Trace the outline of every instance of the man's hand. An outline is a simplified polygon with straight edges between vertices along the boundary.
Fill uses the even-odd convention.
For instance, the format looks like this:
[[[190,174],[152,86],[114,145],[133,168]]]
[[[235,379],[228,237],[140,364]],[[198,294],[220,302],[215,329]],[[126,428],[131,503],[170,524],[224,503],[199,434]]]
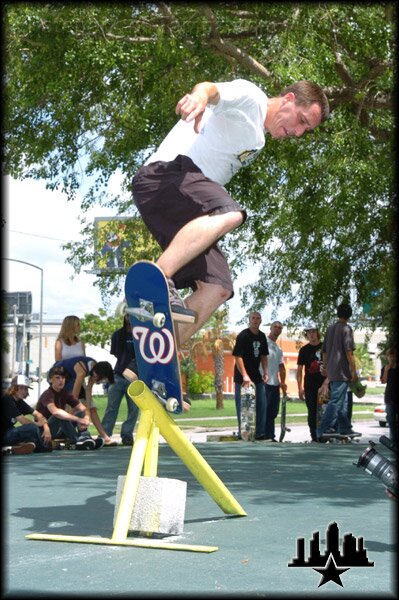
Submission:
[[[176,114],[181,114],[183,120],[187,122],[194,120],[194,131],[199,134],[202,117],[207,105],[208,99],[206,95],[198,92],[194,92],[190,94],[187,94],[182,98],[179,101],[176,106]]]
[[[247,373],[244,375],[243,376],[243,381],[242,385],[245,387],[247,387],[251,385],[251,380]]]
[[[47,445],[49,445],[52,439],[51,433],[49,428],[47,427],[46,426],[43,430],[42,436],[43,442]]]
[[[79,424],[87,427],[90,423],[90,420],[88,416],[86,414],[84,417],[78,418],[78,422]]]

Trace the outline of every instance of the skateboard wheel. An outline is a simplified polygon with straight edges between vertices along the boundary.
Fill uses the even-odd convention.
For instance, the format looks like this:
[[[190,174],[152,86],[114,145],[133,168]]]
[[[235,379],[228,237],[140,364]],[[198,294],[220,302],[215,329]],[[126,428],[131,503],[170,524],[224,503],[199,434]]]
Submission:
[[[178,400],[175,398],[168,398],[168,400],[166,402],[165,407],[168,412],[175,412],[179,405]]]
[[[116,308],[115,312],[115,316],[118,317],[124,317],[124,314],[125,316],[127,305],[128,307],[126,300],[119,302]]]
[[[154,326],[158,328],[162,328],[164,326],[166,318],[164,314],[162,313],[155,313],[153,318],[153,322]]]

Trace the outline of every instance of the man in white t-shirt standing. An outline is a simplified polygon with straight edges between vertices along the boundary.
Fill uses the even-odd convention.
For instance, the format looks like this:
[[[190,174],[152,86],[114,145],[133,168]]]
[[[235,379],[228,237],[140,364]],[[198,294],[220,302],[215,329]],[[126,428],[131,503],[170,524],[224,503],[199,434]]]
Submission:
[[[269,334],[267,337],[268,349],[269,353],[268,358],[268,380],[265,385],[266,391],[266,416],[265,441],[269,441],[276,442],[275,435],[275,420],[279,412],[280,398],[280,388],[284,394],[287,390],[286,379],[286,371],[283,359],[283,352],[276,342],[282,331],[283,327],[282,323],[278,321],[274,321],[271,325]]]
[[[278,97],[268,98],[261,89],[249,81],[239,79],[234,81],[221,83],[203,82],[198,84],[176,104],[176,113],[183,117],[172,129],[156,151],[134,177],[132,185],[134,201],[146,225],[160,245],[163,251],[157,263],[168,279],[171,295],[172,312],[179,313],[179,334],[181,344],[187,341],[203,324],[221,304],[233,296],[233,285],[227,262],[216,242],[242,224],[246,217],[245,211],[233,200],[224,187],[238,170],[252,161],[264,146],[266,132],[274,138],[298,137],[313,129],[329,116],[328,100],[318,85],[305,81],[290,85]],[[193,293],[183,302],[176,289],[192,288]]]

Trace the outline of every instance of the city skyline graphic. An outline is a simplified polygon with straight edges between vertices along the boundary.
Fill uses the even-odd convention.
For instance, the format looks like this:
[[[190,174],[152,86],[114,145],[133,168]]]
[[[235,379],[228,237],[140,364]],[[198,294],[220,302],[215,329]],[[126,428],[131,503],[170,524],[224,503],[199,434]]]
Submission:
[[[373,567],[375,564],[368,559],[363,537],[356,538],[352,533],[346,533],[343,537],[341,549],[339,539],[339,529],[336,522],[331,522],[327,528],[326,533],[326,548],[323,554],[320,550],[320,534],[318,531],[314,532],[312,537],[309,541],[309,555],[305,559],[305,538],[297,538],[297,556],[287,565],[290,567],[311,567],[323,576],[319,584],[319,588],[330,580],[343,587],[343,585],[340,579],[340,575],[352,567]]]

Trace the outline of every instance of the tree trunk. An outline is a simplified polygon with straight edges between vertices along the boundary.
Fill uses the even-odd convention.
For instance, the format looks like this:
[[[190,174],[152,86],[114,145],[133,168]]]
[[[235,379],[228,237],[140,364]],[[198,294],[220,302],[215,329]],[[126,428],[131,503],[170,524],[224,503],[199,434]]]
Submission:
[[[214,352],[213,355],[215,370],[215,378],[214,382],[216,393],[216,409],[224,409],[223,394],[223,390],[224,368],[224,362],[223,347],[221,352]]]
[[[223,390],[216,390],[216,409],[222,409],[224,408],[223,395]]]

